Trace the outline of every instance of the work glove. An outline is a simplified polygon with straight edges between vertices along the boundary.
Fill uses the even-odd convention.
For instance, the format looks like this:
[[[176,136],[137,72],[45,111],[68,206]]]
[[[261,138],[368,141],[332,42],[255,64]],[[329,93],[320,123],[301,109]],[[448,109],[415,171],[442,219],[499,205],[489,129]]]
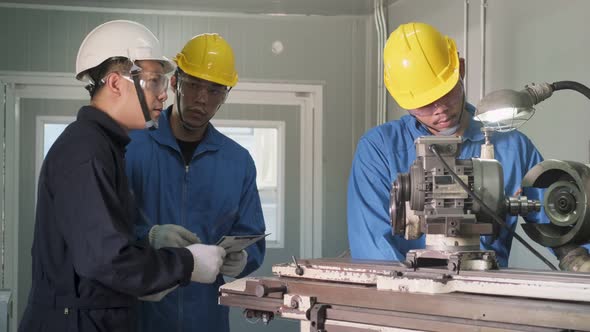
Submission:
[[[151,228],[148,235],[149,242],[156,250],[164,247],[185,247],[192,244],[201,243],[201,241],[196,234],[193,233],[181,226],[173,224],[165,224],[161,225],[156,225]]]
[[[415,211],[411,209],[410,201],[405,202],[405,209],[406,225],[404,237],[407,240],[414,240],[419,238],[423,235],[420,231],[420,218],[416,215]]]
[[[214,245],[194,244],[186,247],[192,253],[194,260],[194,268],[191,277],[191,281],[203,283],[213,283],[216,279],[226,255],[225,249],[219,246]]]
[[[233,277],[237,277],[244,269],[247,263],[247,259],[248,255],[244,249],[239,252],[234,252],[226,255],[224,262],[220,269],[221,273],[227,276]]]
[[[154,302],[158,302],[162,300],[166,295],[174,290],[179,286],[177,285],[170,288],[160,292],[140,297],[139,296],[139,300],[143,301]]]
[[[584,247],[570,244],[554,249],[555,252],[559,260],[559,265],[562,270],[566,271],[583,272],[590,272],[590,254],[588,250]]]

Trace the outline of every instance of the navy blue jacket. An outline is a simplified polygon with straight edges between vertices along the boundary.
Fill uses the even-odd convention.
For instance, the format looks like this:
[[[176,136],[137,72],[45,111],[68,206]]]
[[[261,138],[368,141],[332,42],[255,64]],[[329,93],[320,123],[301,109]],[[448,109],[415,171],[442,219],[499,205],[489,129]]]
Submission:
[[[44,160],[39,179],[36,217],[32,255],[32,287],[24,316],[19,327],[19,331],[129,331],[134,328],[135,317],[133,306],[137,304],[136,297],[151,294],[178,285],[188,285],[193,268],[193,258],[188,250],[181,248],[170,248],[158,250],[135,240],[134,231],[135,205],[129,191],[124,166],[124,154],[129,138],[125,131],[105,113],[88,105],[80,110],[76,121],[69,125],[52,146]]]

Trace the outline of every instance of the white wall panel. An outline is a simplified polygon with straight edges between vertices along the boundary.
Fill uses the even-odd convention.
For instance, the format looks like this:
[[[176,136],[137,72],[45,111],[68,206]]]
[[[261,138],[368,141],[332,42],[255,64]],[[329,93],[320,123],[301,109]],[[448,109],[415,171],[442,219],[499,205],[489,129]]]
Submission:
[[[366,99],[365,92],[373,90],[374,72],[366,66],[369,57],[376,56],[371,50],[375,44],[371,37],[374,33],[370,16],[276,16],[219,14],[211,16],[200,16],[193,12],[185,16],[166,13],[160,15],[130,10],[87,11],[68,8],[54,9],[15,8],[0,6],[0,44],[4,45],[0,56],[0,71],[47,72],[74,72],[77,50],[85,35],[96,26],[111,19],[130,19],[145,24],[162,40],[166,55],[172,58],[190,37],[204,32],[217,32],[223,35],[234,48],[240,79],[246,81],[310,82],[324,85],[323,157],[324,219],[325,228],[323,250],[325,256],[335,256],[347,248],[346,213],[346,189],[351,161],[359,136],[372,125],[374,110],[366,109],[366,105],[371,105],[371,101]],[[284,51],[279,55],[272,54],[271,44],[278,40],[284,44]]]

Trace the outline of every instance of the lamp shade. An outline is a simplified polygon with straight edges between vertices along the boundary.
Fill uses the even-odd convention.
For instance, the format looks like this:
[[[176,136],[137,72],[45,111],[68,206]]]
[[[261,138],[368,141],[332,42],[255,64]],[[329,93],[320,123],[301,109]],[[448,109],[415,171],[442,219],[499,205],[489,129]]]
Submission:
[[[489,93],[481,99],[477,107],[475,118],[482,123],[485,128],[489,128],[495,131],[510,131],[518,128],[532,117],[535,111],[534,106],[534,101],[528,90],[516,91],[507,89],[503,89]]]

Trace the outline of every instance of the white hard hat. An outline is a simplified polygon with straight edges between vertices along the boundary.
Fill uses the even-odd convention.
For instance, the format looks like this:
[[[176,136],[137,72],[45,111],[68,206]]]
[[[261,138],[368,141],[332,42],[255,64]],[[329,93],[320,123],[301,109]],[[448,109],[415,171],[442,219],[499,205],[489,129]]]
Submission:
[[[83,81],[88,81],[87,75],[87,71],[99,65],[109,58],[118,57],[125,57],[132,61],[145,60],[153,60],[158,61],[163,65],[165,73],[171,72],[175,67],[174,63],[164,56],[159,41],[153,33],[144,26],[136,22],[125,20],[116,20],[104,23],[91,31],[83,41],[79,49],[76,61],[76,79]]]

